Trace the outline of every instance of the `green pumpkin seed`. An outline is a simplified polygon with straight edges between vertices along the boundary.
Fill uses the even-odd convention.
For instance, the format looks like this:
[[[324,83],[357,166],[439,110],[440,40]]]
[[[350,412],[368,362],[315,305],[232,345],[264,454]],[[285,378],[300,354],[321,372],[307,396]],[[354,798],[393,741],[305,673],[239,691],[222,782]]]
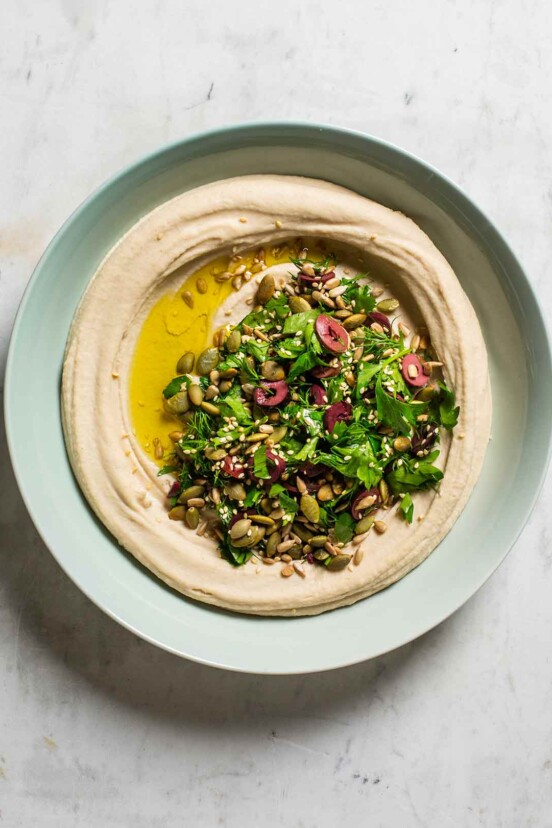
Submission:
[[[201,387],[197,384],[191,384],[188,389],[188,395],[189,399],[194,406],[199,406],[203,401],[204,393]]]
[[[190,351],[181,356],[177,363],[176,368],[178,374],[187,374],[192,372],[195,360],[195,356],[193,352]]]
[[[315,535],[309,539],[309,543],[312,547],[317,548],[323,547],[328,540],[329,539],[327,535]]]
[[[184,506],[180,505],[181,506],[176,506],[171,509],[168,513],[169,519],[176,521],[181,521],[185,520],[186,510]]]
[[[181,391],[164,401],[164,406],[166,411],[171,414],[183,414],[189,410],[189,400],[187,391]]]
[[[289,307],[293,314],[301,313],[311,310],[311,305],[304,298],[297,296],[291,296],[288,301]]]
[[[356,523],[355,530],[355,534],[359,535],[364,533],[368,531],[372,526],[374,522],[374,517],[370,515],[366,516]]]
[[[207,376],[210,372],[216,368],[220,360],[220,355],[218,349],[213,347],[204,350],[198,357],[196,365],[196,372],[201,376]]]
[[[207,447],[204,452],[206,457],[210,460],[215,462],[224,459],[227,453],[224,449],[211,447]]]
[[[385,480],[382,477],[379,484],[379,489],[382,502],[385,502],[389,496],[389,488]]]
[[[199,510],[195,507],[190,507],[186,512],[185,522],[190,529],[197,529],[199,522]]]
[[[387,314],[392,312],[396,310],[399,306],[399,301],[393,298],[380,301],[376,306],[377,311]]]
[[[219,416],[221,412],[219,408],[213,404],[209,402],[203,401],[200,406],[205,412],[214,416]]]
[[[325,564],[327,568],[332,571],[338,571],[342,570],[350,563],[352,556],[345,554],[340,554],[329,558]]]
[[[440,387],[435,383],[429,383],[421,388],[417,395],[417,399],[425,402],[429,402],[438,397],[440,393]]]
[[[252,525],[251,520],[243,518],[237,521],[232,526],[229,531],[230,537],[234,540],[238,539],[246,535]]]
[[[275,523],[270,517],[263,515],[251,515],[251,519],[254,523],[262,525],[269,527],[274,527]]]
[[[300,510],[310,522],[315,524],[318,523],[320,516],[320,508],[315,498],[307,494],[303,494],[300,503]]]
[[[361,314],[353,314],[347,317],[343,322],[343,327],[347,330],[352,330],[358,327],[366,321],[367,317],[365,314],[359,313]]]
[[[269,536],[266,546],[266,554],[270,557],[276,554],[277,546],[281,543],[282,539],[280,532],[276,531]]]
[[[393,446],[396,451],[403,452],[409,450],[411,443],[410,439],[404,436],[400,436],[395,439],[393,443]]]
[[[271,499],[267,498],[262,498],[260,502],[260,506],[263,512],[267,515],[269,515],[273,510],[272,502]]]
[[[334,493],[332,487],[327,483],[320,487],[317,493],[318,500],[322,502],[326,502],[334,499]]]
[[[270,438],[273,444],[279,443],[285,436],[287,432],[287,426],[280,426],[275,428],[273,432],[271,433]]]
[[[304,542],[310,542],[311,537],[312,533],[304,526],[300,523],[296,522],[293,524],[292,531]]]
[[[232,379],[236,377],[238,373],[237,369],[233,368],[229,368],[224,371],[220,373],[220,378],[223,379]]]
[[[230,334],[227,339],[225,344],[227,351],[231,353],[235,353],[239,350],[241,343],[241,335],[238,329],[234,329]]]
[[[276,381],[283,380],[286,375],[284,368],[276,362],[272,360],[269,360],[261,364],[261,373],[264,378],[271,381]]]
[[[314,558],[319,561],[323,561],[327,560],[330,556],[328,552],[326,550],[322,549],[317,549],[313,554]]]
[[[234,500],[244,500],[246,496],[246,492],[244,486],[240,483],[233,483],[226,486],[225,489],[227,496]]]
[[[249,530],[251,534],[246,534],[238,539],[232,540],[232,545],[237,548],[249,547],[257,544],[261,537],[260,528],[254,526]]]
[[[178,503],[186,503],[190,499],[200,497],[202,497],[205,491],[204,486],[198,485],[192,485],[184,490],[180,495],[178,499]]]
[[[264,305],[273,297],[275,290],[275,282],[274,277],[270,274],[266,274],[261,281],[258,288],[256,300],[257,304]]]
[[[196,285],[197,291],[201,294],[206,294],[208,290],[208,285],[205,279],[201,278],[200,278],[196,280]]]
[[[296,545],[288,549],[286,554],[290,556],[292,560],[299,560],[302,556],[302,549],[300,545]]]

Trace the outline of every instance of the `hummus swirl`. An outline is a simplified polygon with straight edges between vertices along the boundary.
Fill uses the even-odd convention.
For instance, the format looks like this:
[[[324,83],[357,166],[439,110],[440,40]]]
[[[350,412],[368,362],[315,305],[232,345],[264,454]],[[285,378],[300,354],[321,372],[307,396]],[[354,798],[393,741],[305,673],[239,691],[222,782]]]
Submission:
[[[422,562],[449,531],[463,509],[478,478],[489,437],[491,404],[485,345],[475,313],[449,264],[422,230],[409,218],[345,189],[322,181],[286,176],[251,176],[217,182],[187,192],[158,207],[132,228],[107,255],[94,276],[78,308],[69,337],[62,378],[62,412],[67,449],[76,478],[94,511],[120,544],[167,584],[189,597],[239,612],[266,615],[309,615],[351,604],[392,584]],[[171,480],[157,476],[158,468],[142,449],[133,433],[128,404],[130,367],[137,338],[151,307],[165,293],[178,290],[184,278],[216,256],[287,239],[291,236],[309,236],[357,250],[377,274],[383,274],[396,295],[406,297],[416,316],[422,318],[461,412],[453,437],[440,447],[445,476],[437,492],[430,490],[416,494],[417,520],[410,526],[389,510],[386,534],[371,539],[361,563],[335,574],[311,565],[304,578],[282,578],[278,567],[249,564],[235,569],[220,557],[213,540],[193,534],[167,518],[167,493]],[[241,292],[233,295],[231,308],[238,319],[248,311]]]

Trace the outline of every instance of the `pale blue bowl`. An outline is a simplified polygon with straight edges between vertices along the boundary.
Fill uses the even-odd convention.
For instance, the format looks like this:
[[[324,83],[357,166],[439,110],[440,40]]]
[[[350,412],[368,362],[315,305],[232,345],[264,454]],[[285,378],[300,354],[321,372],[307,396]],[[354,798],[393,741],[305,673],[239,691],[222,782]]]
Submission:
[[[11,457],[21,491],[38,531],[67,574],[107,614],[145,639],[179,655],[229,669],[263,673],[295,673],[324,670],[369,659],[414,639],[443,620],[473,595],[503,559],[529,516],[546,469],[551,438],[552,396],[550,348],[542,315],[531,287],[515,257],[493,225],[462,192],[438,172],[407,153],[367,135],[330,127],[279,123],[240,126],[199,135],[163,149],[120,173],[95,192],[68,220],[51,243],[33,274],[16,319],[9,353],[5,389],[5,412]],[[453,530],[425,562],[394,586],[353,606],[312,618],[270,619],[233,615],[188,600],[169,589],[122,551],[90,511],[72,475],[65,450],[60,417],[60,372],[69,326],[82,293],[104,255],[129,227],[155,206],[184,191],[210,181],[253,173],[293,174],[328,179],[408,214],[425,230],[449,260],[478,313],[489,352],[494,409],[492,437],[481,478],[468,505]]]

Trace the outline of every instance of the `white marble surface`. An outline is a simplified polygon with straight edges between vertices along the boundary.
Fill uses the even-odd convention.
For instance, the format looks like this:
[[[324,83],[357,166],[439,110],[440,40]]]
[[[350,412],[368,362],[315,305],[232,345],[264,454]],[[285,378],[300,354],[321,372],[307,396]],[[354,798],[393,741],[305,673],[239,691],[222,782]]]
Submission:
[[[330,674],[277,679],[226,674],[179,660],[140,641],[101,614],[64,576],[37,536],[18,495],[2,441],[0,525],[0,826],[63,828],[200,826],[324,828],[328,826],[469,826],[552,826],[552,612],[552,544],[549,479],[529,526],[492,580],[453,618],[422,639],[376,661]],[[208,127],[247,120],[296,118],[331,122],[369,131],[423,156],[463,186],[506,233],[527,268],[548,314],[552,304],[552,58],[549,4],[544,0],[381,2],[200,1],[3,0],[2,10],[0,166],[0,359],[3,369],[13,315],[39,254],[70,211],[108,175],[162,143]]]

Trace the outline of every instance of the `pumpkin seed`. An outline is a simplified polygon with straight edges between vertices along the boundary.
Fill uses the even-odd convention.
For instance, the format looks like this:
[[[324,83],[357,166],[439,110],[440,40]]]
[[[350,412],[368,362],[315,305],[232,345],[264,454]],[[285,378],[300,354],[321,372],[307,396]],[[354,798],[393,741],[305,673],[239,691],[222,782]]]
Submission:
[[[188,389],[188,396],[190,400],[194,406],[199,406],[203,401],[204,393],[201,387],[197,384],[191,384]]]
[[[344,319],[343,323],[343,327],[347,330],[352,330],[364,323],[367,317],[365,314],[359,313],[361,314],[353,314]]]
[[[332,488],[329,484],[325,484],[320,487],[317,493],[317,498],[322,502],[331,501],[334,497],[334,493]]]
[[[193,352],[189,351],[181,356],[177,363],[176,368],[178,374],[187,374],[192,372],[195,360],[195,356]]]
[[[225,379],[232,379],[236,377],[238,373],[237,369],[233,368],[229,368],[224,371],[220,373],[220,378]]]
[[[226,455],[226,451],[221,448],[207,447],[204,452],[206,457],[210,460],[215,462],[223,459]]]
[[[266,554],[270,557],[276,554],[277,547],[281,542],[282,538],[280,533],[277,531],[270,535],[266,545]]]
[[[232,545],[237,548],[249,547],[257,544],[260,539],[260,532],[258,527],[252,526],[248,533],[239,538],[232,540]]]
[[[359,535],[368,532],[372,526],[374,522],[373,516],[366,516],[356,523],[355,530],[355,534]]]
[[[181,506],[176,506],[171,509],[168,513],[168,518],[175,521],[178,520],[182,521],[185,520],[186,510],[184,506],[180,505]]]
[[[260,502],[260,506],[263,512],[267,515],[269,515],[273,510],[272,501],[267,497],[263,498],[262,498]]]
[[[274,277],[270,274],[266,274],[260,282],[258,287],[256,300],[258,304],[265,305],[273,297],[275,290],[275,282]]]
[[[226,495],[234,500],[244,500],[246,496],[246,492],[244,487],[241,483],[237,482],[237,483],[228,484],[225,488]]]
[[[294,314],[305,312],[311,310],[311,305],[304,298],[297,296],[291,296],[288,303],[291,311]]]
[[[198,497],[194,498],[190,498],[187,502],[188,507],[193,507],[202,508],[204,507],[206,502],[204,498],[202,497]]]
[[[186,513],[185,521],[190,529],[197,529],[199,522],[199,510],[195,507],[189,507]]]
[[[234,540],[238,539],[246,535],[250,528],[252,524],[250,519],[243,518],[237,521],[232,526],[229,531],[230,537]]]
[[[389,488],[385,480],[382,477],[379,484],[379,489],[382,502],[385,502],[389,496]]]
[[[324,561],[330,557],[329,553],[326,550],[322,549],[317,549],[313,554],[314,558],[319,561]]]
[[[186,290],[181,295],[183,300],[189,307],[193,309],[194,305],[194,300],[192,295],[190,291]]]
[[[293,525],[292,531],[304,542],[310,542],[311,534],[312,534],[306,527],[296,521]]]
[[[251,515],[251,519],[254,523],[267,526],[268,527],[274,527],[275,523],[269,516],[261,515]]]
[[[225,393],[229,391],[232,388],[233,382],[232,380],[223,380],[220,384],[219,388],[221,393]]]
[[[196,282],[196,286],[197,290],[200,294],[206,294],[208,290],[208,286],[206,280],[202,278],[198,278]]]
[[[273,444],[279,443],[285,436],[287,432],[287,426],[280,426],[276,427],[270,436],[270,438]]]
[[[247,436],[246,441],[250,443],[254,443],[261,442],[267,439],[268,435],[264,433],[258,432]]]
[[[271,381],[276,381],[283,380],[286,376],[284,368],[276,362],[272,360],[269,360],[261,364],[261,373],[264,378]]]
[[[205,491],[203,486],[197,485],[192,485],[184,490],[180,495],[178,499],[178,503],[185,503],[189,500],[193,498],[202,497]]]
[[[315,498],[308,494],[303,494],[301,497],[300,506],[300,510],[309,521],[315,524],[318,523],[320,516],[320,508]]]
[[[181,391],[164,401],[165,410],[169,413],[174,414],[183,414],[189,410],[189,400],[187,391]]]
[[[221,412],[218,407],[209,402],[203,401],[200,406],[205,412],[210,414],[214,416],[219,416]]]
[[[204,350],[197,359],[196,368],[197,373],[201,376],[205,376],[207,375],[216,368],[220,360],[220,355],[217,348],[212,347]]]
[[[427,403],[437,397],[440,393],[439,386],[435,383],[429,383],[421,388],[417,395],[417,399]]]
[[[387,314],[393,312],[398,308],[400,303],[397,299],[391,298],[380,301],[376,306],[377,311]]]
[[[312,547],[317,548],[325,547],[324,546],[328,540],[328,535],[315,535],[309,539],[309,543]]]
[[[399,436],[393,441],[393,446],[396,451],[403,452],[409,450],[411,443],[410,438],[403,436]]]
[[[351,560],[351,556],[346,554],[338,554],[337,556],[331,557],[325,565],[329,570],[334,571],[338,571],[342,570],[349,564]]]
[[[226,342],[226,347],[227,351],[231,353],[235,353],[239,350],[241,343],[241,334],[239,330],[235,329],[230,333]]]

